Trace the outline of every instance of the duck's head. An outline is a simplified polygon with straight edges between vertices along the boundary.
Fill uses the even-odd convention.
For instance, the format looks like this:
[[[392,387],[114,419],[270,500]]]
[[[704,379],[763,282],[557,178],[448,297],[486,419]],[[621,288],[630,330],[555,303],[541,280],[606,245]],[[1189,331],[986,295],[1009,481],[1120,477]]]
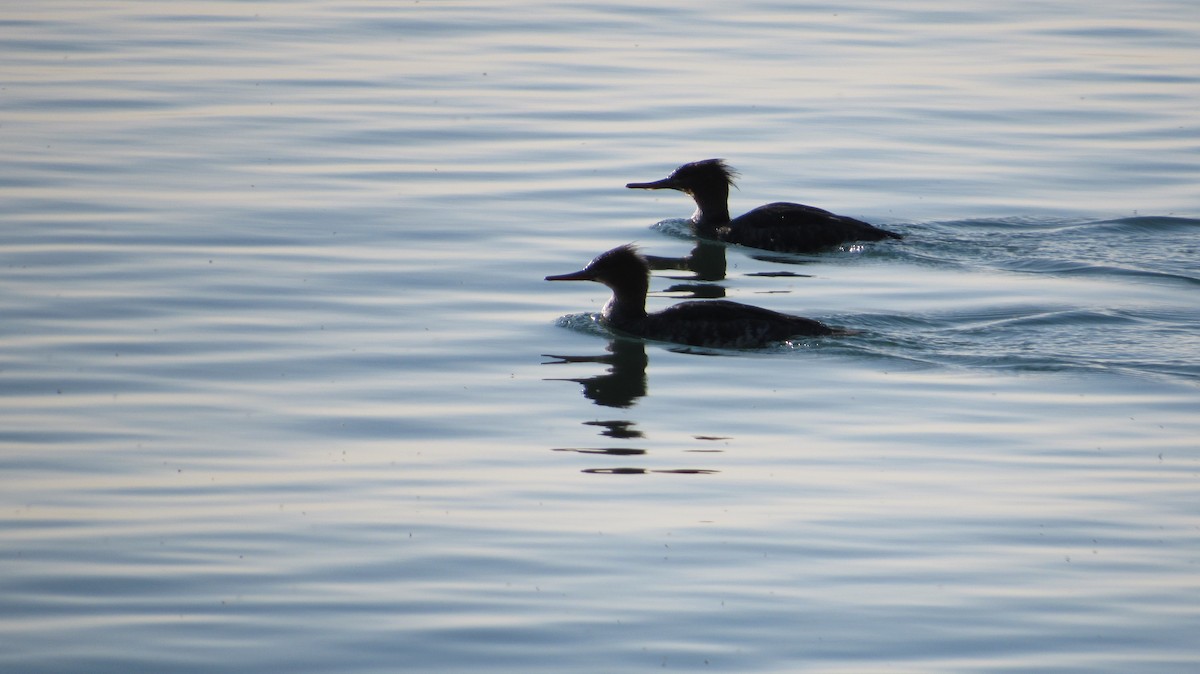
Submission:
[[[682,165],[665,178],[654,182],[628,183],[625,187],[633,189],[674,189],[688,194],[694,197],[698,194],[722,194],[728,196],[729,186],[735,186],[736,171],[727,165],[723,159],[707,159]]]
[[[599,282],[613,290],[615,295],[632,298],[640,296],[644,299],[649,284],[650,266],[634,245],[628,244],[612,249],[596,257],[585,267],[578,271],[566,274],[547,276],[544,280],[553,281],[567,281],[582,280]]]

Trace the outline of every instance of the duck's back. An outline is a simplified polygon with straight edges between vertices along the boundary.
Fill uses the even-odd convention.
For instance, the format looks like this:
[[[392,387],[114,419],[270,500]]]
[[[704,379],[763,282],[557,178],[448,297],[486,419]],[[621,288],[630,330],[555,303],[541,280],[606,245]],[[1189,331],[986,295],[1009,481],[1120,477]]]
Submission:
[[[860,220],[835,214],[820,208],[788,202],[777,202],[758,207],[734,219],[717,230],[717,238],[725,242],[784,252],[812,252],[856,241],[876,241],[889,238],[900,239],[900,235],[876,227]]]
[[[698,346],[730,348],[754,348],[776,343],[795,337],[819,336],[835,334],[835,330],[815,320],[725,300],[686,301],[648,316],[637,326],[629,326],[630,331],[646,338]]]

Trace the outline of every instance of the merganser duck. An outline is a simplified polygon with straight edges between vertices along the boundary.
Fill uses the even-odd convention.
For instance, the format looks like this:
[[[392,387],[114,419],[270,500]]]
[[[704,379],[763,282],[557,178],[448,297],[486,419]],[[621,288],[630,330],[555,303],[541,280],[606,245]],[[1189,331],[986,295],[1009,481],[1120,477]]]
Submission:
[[[690,195],[698,206],[691,218],[692,231],[699,237],[780,252],[803,253],[819,251],[851,242],[903,238],[899,235],[862,221],[814,207],[795,203],[777,202],[761,206],[731,220],[728,208],[729,187],[733,185],[738,174],[721,159],[708,159],[681,165],[666,178],[652,182],[630,183],[625,186],[632,189],[674,189]]]
[[[818,321],[726,300],[685,301],[659,312],[647,313],[645,308],[650,276],[649,264],[633,245],[623,245],[595,257],[583,270],[567,274],[547,276],[547,281],[564,281],[583,280],[600,282],[610,288],[613,294],[602,310],[602,323],[613,330],[642,338],[702,347],[729,348],[754,348],[785,341],[791,338],[853,334],[847,331],[830,327]]]

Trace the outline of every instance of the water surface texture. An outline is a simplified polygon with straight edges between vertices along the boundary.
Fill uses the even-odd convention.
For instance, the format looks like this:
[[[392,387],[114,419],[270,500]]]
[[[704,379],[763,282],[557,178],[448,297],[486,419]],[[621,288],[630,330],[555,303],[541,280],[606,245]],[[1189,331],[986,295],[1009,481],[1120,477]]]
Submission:
[[[47,2],[0,9],[0,525],[0,670],[7,672],[781,672],[1193,672],[1200,664],[1200,13],[1195,2],[868,2],[859,4],[640,2]],[[685,298],[726,297],[858,330],[854,336],[803,340],[751,351],[685,349],[615,337],[594,322],[605,288],[542,281],[627,241],[664,260],[651,280],[651,310]],[[623,188],[703,157],[724,157],[742,173],[731,212],[782,199],[820,206],[904,233],[905,239],[804,256],[698,244],[687,236],[688,197]]]

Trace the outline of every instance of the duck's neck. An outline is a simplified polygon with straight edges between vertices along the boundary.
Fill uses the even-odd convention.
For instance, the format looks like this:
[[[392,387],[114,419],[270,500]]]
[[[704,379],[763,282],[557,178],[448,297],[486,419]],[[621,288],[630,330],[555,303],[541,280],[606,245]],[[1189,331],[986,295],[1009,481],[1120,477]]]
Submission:
[[[714,228],[729,223],[730,219],[728,207],[728,186],[723,189],[718,188],[690,193],[698,207],[690,219],[694,225],[704,228]]]
[[[603,309],[603,315],[610,325],[619,329],[627,329],[646,318],[646,297],[648,289],[648,280],[640,284],[633,284],[618,288],[612,288],[613,293]]]

